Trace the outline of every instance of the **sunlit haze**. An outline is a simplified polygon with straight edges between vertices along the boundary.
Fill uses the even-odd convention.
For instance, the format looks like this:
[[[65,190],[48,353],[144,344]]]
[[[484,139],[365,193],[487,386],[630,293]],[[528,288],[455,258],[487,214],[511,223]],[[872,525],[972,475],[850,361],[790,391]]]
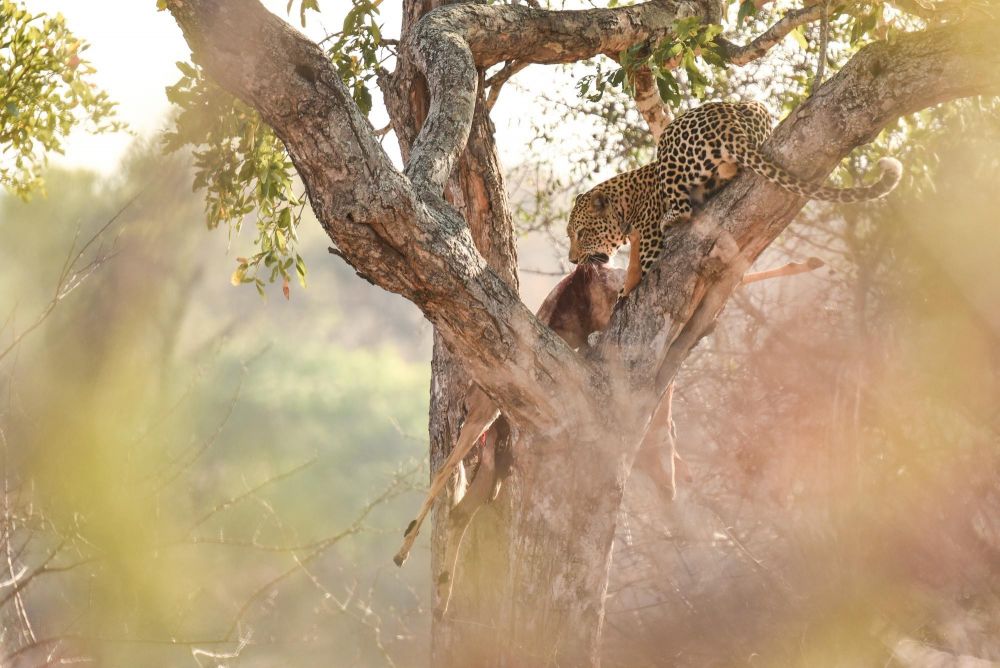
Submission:
[[[78,0],[28,0],[30,10],[64,14],[71,30],[91,45],[84,55],[97,69],[95,80],[119,105],[119,114],[133,132],[94,136],[79,127],[65,144],[65,154],[51,156],[51,164],[86,167],[108,174],[112,172],[134,137],[150,137],[163,128],[170,108],[163,89],[180,78],[175,62],[189,60],[190,52],[178,27],[168,13],[155,11],[155,0],[102,0],[101,11],[95,11],[95,4]],[[493,113],[498,132],[499,145],[507,156],[519,156],[529,134],[516,119],[516,112],[529,96],[523,89],[531,89],[533,82],[551,89],[551,81],[542,82],[546,68],[536,67],[518,76],[519,88],[508,86]],[[346,8],[344,3],[322,2],[323,15],[312,14],[304,32],[318,40],[338,28]],[[385,7],[381,15],[386,35],[397,35],[400,21],[399,7]],[[300,30],[296,14],[288,18],[285,0],[265,0],[263,4]],[[376,106],[371,121],[378,125],[387,121],[376,96]]]

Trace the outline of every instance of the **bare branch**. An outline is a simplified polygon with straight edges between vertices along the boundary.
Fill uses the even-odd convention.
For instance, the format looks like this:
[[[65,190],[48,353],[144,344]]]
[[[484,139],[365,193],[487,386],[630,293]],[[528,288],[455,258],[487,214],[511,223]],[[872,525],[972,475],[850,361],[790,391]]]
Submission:
[[[237,612],[225,634],[225,638],[233,638],[241,622],[253,606],[276,586],[304,569],[306,565],[320,557],[335,544],[347,537],[358,533],[364,528],[364,523],[370,514],[378,507],[409,489],[408,479],[416,469],[396,475],[382,493],[363,507],[351,524],[340,532],[311,546],[311,551],[302,556],[292,555],[294,565],[266,582],[253,592]]]
[[[495,104],[499,96],[502,86],[517,73],[527,67],[528,63],[516,61],[510,61],[504,65],[502,69],[487,79],[485,83],[490,89],[486,102],[487,109],[491,110]]]
[[[824,262],[818,258],[814,257],[810,257],[804,262],[790,262],[785,265],[767,270],[744,275],[741,281],[743,285],[749,284],[764,280],[781,277],[796,275],[801,273],[810,272],[825,266]]]
[[[826,0],[808,5],[800,9],[789,11],[786,15],[767,30],[749,43],[741,46],[720,38],[715,40],[721,47],[722,56],[731,64],[741,66],[763,57],[772,48],[779,43],[793,30],[802,25],[821,19],[826,5]]]
[[[80,248],[76,248],[80,230],[69,248],[50,300],[42,309],[31,324],[13,337],[12,341],[0,351],[0,360],[2,360],[19,346],[25,338],[40,327],[51,314],[59,303],[93,274],[96,270],[115,256],[114,250],[103,252],[99,249],[95,257],[84,264],[80,264],[88,250],[96,243],[104,239],[109,230],[144,191],[144,188],[130,198],[119,210],[88,238]],[[14,317],[11,313],[8,322]],[[8,325],[6,322],[0,332]]]
[[[264,488],[293,476],[314,464],[318,459],[314,457],[285,471],[269,477],[240,494],[228,498],[218,503],[192,524],[191,531],[196,529],[217,514],[243,502]]]

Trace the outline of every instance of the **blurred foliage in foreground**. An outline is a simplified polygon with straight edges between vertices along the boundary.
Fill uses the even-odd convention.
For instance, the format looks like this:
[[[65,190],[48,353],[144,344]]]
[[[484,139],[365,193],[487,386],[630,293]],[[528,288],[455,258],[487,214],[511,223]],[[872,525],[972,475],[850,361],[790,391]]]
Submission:
[[[403,301],[364,285],[328,257],[321,239],[312,244],[324,291],[306,291],[296,301],[266,300],[229,286],[217,246],[199,230],[201,199],[189,191],[190,170],[183,161],[138,148],[112,184],[85,172],[53,171],[48,177],[52,198],[0,200],[0,253],[6,276],[0,287],[0,440],[5,558],[0,591],[0,665],[29,665],[88,657],[99,665],[228,665],[239,658],[240,665],[319,665],[318,657],[343,656],[344,665],[380,665],[388,657],[419,656],[427,636],[422,605],[425,552],[417,552],[415,566],[399,572],[390,561],[397,538],[419,496],[407,493],[420,481],[426,447],[427,332],[419,317]]]

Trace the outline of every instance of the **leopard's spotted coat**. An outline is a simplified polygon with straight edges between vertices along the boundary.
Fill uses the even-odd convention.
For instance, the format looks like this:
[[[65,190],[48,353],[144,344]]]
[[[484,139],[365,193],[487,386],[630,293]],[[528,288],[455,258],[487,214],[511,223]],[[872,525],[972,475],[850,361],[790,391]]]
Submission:
[[[891,191],[899,181],[902,165],[892,157],[879,160],[881,179],[873,185],[847,189],[838,189],[806,181],[789,173],[759,152],[758,148],[770,134],[773,119],[761,104],[753,103],[707,103],[680,116],[665,129],[658,143],[656,162],[614,177],[576,198],[567,228],[570,244],[569,260],[574,263],[589,261],[605,262],[624,243],[631,242],[632,249],[624,295],[634,287],[660,256],[664,228],[691,218],[692,207],[702,203],[736,175],[740,168],[747,168],[790,192],[809,198],[837,202],[850,202],[879,198]]]

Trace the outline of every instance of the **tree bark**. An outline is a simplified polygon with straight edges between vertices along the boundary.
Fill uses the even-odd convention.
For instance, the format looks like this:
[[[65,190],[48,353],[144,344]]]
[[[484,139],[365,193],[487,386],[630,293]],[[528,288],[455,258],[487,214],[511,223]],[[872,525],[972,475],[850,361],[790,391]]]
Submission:
[[[532,315],[519,300],[513,278],[514,255],[503,185],[481,87],[483,69],[500,61],[565,62],[617,50],[664,33],[679,15],[716,15],[720,6],[656,1],[619,9],[554,12],[509,5],[449,5],[432,10],[403,35],[402,58],[427,77],[429,99],[411,88],[404,116],[392,120],[404,144],[420,121],[404,175],[395,170],[322,51],[252,0],[168,0],[167,4],[204,69],[227,89],[257,109],[282,138],[308,191],[316,215],[349,264],[376,283],[413,301],[436,327],[435,379],[453,378],[451,354],[497,404],[512,426],[518,462],[505,496],[506,514],[488,543],[473,539],[469,555],[496,554],[496,562],[471,580],[500,569],[487,601],[465,605],[448,624],[454,638],[437,647],[445,665],[596,665],[615,521],[624,486],[650,414],[691,348],[704,335],[751,263],[793,218],[805,201],[746,174],[733,181],[692,224],[669,230],[665,257],[617,312],[594,353],[579,356]],[[985,20],[975,24],[946,26],[867,46],[779,127],[764,149],[792,172],[820,180],[854,147],[869,140],[900,115],[952,98],[1000,91],[1000,23]],[[443,454],[456,430],[458,383],[431,387],[445,419],[434,435],[436,452]]]

